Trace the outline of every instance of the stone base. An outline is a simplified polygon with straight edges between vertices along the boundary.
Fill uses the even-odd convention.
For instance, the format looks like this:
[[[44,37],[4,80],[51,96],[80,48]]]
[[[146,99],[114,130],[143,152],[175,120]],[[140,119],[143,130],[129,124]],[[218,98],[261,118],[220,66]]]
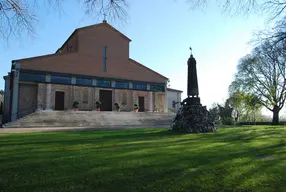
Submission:
[[[203,106],[200,104],[194,105],[190,105],[186,104],[181,107],[176,116],[171,127],[171,130],[174,131],[178,132],[195,133],[212,132],[216,131],[216,128],[215,128],[213,119],[208,111],[205,106]]]

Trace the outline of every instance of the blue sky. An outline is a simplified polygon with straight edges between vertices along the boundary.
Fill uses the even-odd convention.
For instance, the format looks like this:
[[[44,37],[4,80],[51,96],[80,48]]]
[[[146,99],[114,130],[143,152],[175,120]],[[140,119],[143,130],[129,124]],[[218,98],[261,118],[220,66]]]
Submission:
[[[183,90],[183,97],[186,97],[187,61],[190,54],[189,47],[192,46],[194,55],[197,61],[200,97],[203,104],[209,107],[215,102],[221,103],[228,95],[228,87],[231,82],[236,69],[237,61],[251,50],[251,46],[247,43],[250,41],[255,30],[263,29],[265,20],[263,16],[254,15],[244,16],[231,16],[222,13],[221,9],[214,5],[209,5],[203,10],[190,10],[187,4],[183,1],[178,2],[171,0],[147,0],[132,2],[128,9],[129,17],[126,23],[116,21],[112,22],[107,21],[131,39],[130,53],[130,57],[145,65],[170,78],[172,88]],[[89,16],[85,15],[84,8],[77,5],[65,3],[61,14],[52,10],[45,10],[42,7],[38,13],[39,22],[36,26],[36,37],[32,38],[23,36],[21,41],[13,41],[4,46],[0,46],[1,52],[1,68],[0,75],[3,76],[10,70],[11,60],[16,59],[54,53],[76,28],[97,23],[102,21],[103,17]],[[4,89],[4,82],[2,77],[0,80],[0,89]]]

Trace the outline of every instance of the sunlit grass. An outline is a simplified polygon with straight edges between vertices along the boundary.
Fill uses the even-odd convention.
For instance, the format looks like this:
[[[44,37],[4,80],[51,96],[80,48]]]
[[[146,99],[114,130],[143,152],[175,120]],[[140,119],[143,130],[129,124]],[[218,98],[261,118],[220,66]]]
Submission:
[[[133,191],[242,191],[286,191],[286,180],[285,176],[286,166],[286,127],[256,126],[221,128],[215,133],[199,134],[183,134],[170,132],[166,129],[143,129],[108,131],[96,131],[40,133],[0,135],[0,191],[62,191]]]

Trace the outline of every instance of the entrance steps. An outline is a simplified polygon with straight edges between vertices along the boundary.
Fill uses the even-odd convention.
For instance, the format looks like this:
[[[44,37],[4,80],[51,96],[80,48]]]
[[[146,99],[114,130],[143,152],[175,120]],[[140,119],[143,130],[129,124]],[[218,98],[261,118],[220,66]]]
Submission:
[[[11,128],[21,128],[44,127],[95,127],[130,126],[149,126],[147,127],[156,126],[170,126],[176,114],[170,113],[161,113],[141,112],[137,113],[133,112],[110,112],[88,111],[76,111],[78,112],[70,111],[37,111],[18,120],[14,122],[9,123],[4,127]]]

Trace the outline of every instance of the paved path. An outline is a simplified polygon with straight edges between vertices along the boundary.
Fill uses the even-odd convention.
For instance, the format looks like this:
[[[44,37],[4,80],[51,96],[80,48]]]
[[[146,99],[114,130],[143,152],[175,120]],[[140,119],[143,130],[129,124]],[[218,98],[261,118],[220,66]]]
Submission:
[[[49,127],[31,128],[0,128],[0,134],[4,134],[23,133],[44,132],[53,132],[72,131],[81,131],[100,130],[114,130],[127,129],[146,128],[168,128],[168,126],[166,125],[160,125],[162,126],[156,125],[158,126],[123,126],[125,127],[119,126],[113,126],[95,127]]]

